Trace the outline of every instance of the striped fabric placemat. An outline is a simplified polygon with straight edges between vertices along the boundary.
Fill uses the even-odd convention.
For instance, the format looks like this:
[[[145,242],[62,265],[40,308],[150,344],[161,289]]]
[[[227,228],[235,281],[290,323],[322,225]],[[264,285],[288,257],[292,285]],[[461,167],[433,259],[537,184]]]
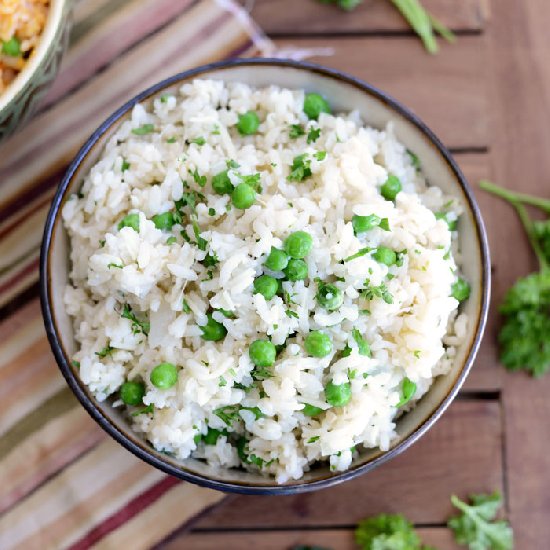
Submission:
[[[92,131],[115,109],[135,93],[168,76],[197,65],[232,57],[265,54],[272,47],[243,10],[229,0],[79,0],[75,6],[71,45],[57,79],[33,121],[0,147],[0,382],[0,549],[121,548],[149,548],[223,498],[222,494],[175,480],[144,464],[108,437],[89,417],[70,392],[57,368],[45,336],[37,294],[39,248],[46,214],[55,189],[68,162]]]

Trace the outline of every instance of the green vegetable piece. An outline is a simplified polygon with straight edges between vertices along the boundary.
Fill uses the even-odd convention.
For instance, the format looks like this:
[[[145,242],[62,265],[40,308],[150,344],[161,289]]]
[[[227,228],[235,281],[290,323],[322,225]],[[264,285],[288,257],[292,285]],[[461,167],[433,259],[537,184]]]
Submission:
[[[317,416],[325,411],[322,410],[324,409],[306,403],[303,408],[302,411],[305,416],[312,417]]]
[[[220,436],[225,435],[227,436],[227,431],[225,430],[219,430],[212,428],[209,427],[207,433],[204,437],[203,439],[205,444],[208,445],[215,445]]]
[[[267,268],[273,271],[281,271],[288,265],[289,259],[287,253],[283,250],[272,247],[270,252],[264,263]]]
[[[465,301],[470,295],[470,286],[468,282],[461,278],[460,278],[451,286],[451,296],[460,302]]]
[[[358,346],[358,351],[360,355],[370,357],[371,353],[370,347],[368,343],[357,329],[352,329],[352,335],[354,339]]]
[[[399,402],[395,407],[400,408],[411,400],[416,392],[417,387],[416,383],[411,380],[407,377],[405,377],[402,382],[401,389],[401,398]]]
[[[381,219],[379,227],[383,230],[386,231],[390,231],[389,221],[388,218],[385,218]]]
[[[380,246],[373,254],[373,258],[377,261],[389,267],[395,264],[397,260],[397,256],[396,252],[384,246]]]
[[[124,159],[122,162],[121,167],[121,171],[124,172],[130,168],[130,163],[126,160]]]
[[[144,135],[149,134],[154,132],[154,124],[143,124],[142,126],[132,129],[132,133],[136,135]]]
[[[228,170],[225,170],[213,176],[212,181],[212,187],[216,193],[221,195],[230,193],[233,191],[234,187],[228,175]]]
[[[424,9],[419,0],[391,0],[394,5],[398,9],[409,24],[422,41],[425,48],[429,53],[433,54],[437,53],[438,49],[437,43],[435,37],[435,31],[446,40],[451,43],[455,41],[455,35],[444,25],[437,19]]]
[[[175,222],[172,212],[168,211],[160,214],[158,214],[152,217],[152,221],[154,222],[156,228],[163,231],[167,231],[171,230]]]
[[[119,222],[118,227],[119,230],[125,227],[130,227],[135,231],[139,233],[140,226],[139,215],[138,213],[132,213],[127,215]]]
[[[385,183],[381,186],[381,194],[386,200],[390,201],[394,201],[398,193],[402,190],[402,186],[400,181],[398,177],[390,173]]]
[[[135,406],[141,405],[143,398],[145,394],[145,386],[143,382],[129,382],[122,383],[120,390],[120,397],[123,402],[128,405]]]
[[[276,357],[276,350],[275,345],[268,340],[255,340],[249,347],[249,356],[253,364],[258,367],[269,367],[274,364]]]
[[[330,107],[327,101],[320,95],[316,93],[307,93],[304,99],[303,110],[307,117],[312,120],[317,120],[321,113],[331,113]]]
[[[284,247],[287,254],[292,258],[301,259],[307,256],[311,249],[313,244],[313,240],[310,234],[304,231],[297,231],[290,234],[286,239],[284,243]]]
[[[389,291],[386,285],[382,282],[380,285],[376,286],[371,285],[368,279],[365,282],[365,288],[361,292],[361,296],[367,300],[372,300],[375,298],[381,298],[388,304],[393,304],[393,295]]]
[[[320,284],[316,297],[318,304],[328,311],[334,311],[340,308],[344,300],[343,291],[333,284]]]
[[[461,514],[450,519],[447,524],[453,532],[457,543],[468,547],[473,550],[513,550],[513,532],[508,522],[504,520],[495,520],[497,514],[502,505],[502,496],[497,492],[488,495],[480,494],[470,496],[471,504],[466,503],[454,495],[450,497],[452,504],[460,510]]]
[[[296,139],[301,136],[305,135],[305,131],[302,125],[298,124],[292,124],[290,127],[289,133],[289,137],[292,139]]]
[[[229,405],[218,408],[212,412],[221,419],[226,425],[231,426],[233,422],[239,418],[239,414],[240,406],[238,405]]]
[[[275,278],[268,275],[262,275],[254,280],[253,287],[254,285],[254,293],[258,293],[264,296],[265,299],[268,300],[272,299],[276,294],[278,290],[278,282]]]
[[[419,157],[412,151],[408,149],[407,148],[406,152],[410,159],[412,166],[417,170],[415,171],[420,171],[421,167],[421,163]]]
[[[331,406],[338,407],[344,406],[350,401],[352,392],[351,391],[351,385],[349,382],[338,385],[336,385],[331,382],[329,382],[325,388],[325,397],[327,401]]]
[[[13,36],[13,37],[6,41],[2,43],[2,50],[1,48],[2,53],[8,56],[13,57],[19,57],[21,54],[21,43],[17,37]]]
[[[416,533],[412,524],[401,515],[380,514],[380,515],[362,520],[358,525],[355,531],[355,540],[358,546],[364,550],[427,550],[427,547],[421,547],[421,543],[420,539]]]
[[[289,175],[287,178],[288,181],[300,182],[312,175],[311,166],[311,161],[308,157],[308,153],[305,153],[294,157],[293,162],[290,169],[291,170]]]
[[[256,112],[252,111],[248,111],[247,113],[240,115],[238,120],[237,127],[238,130],[241,135],[251,135],[256,133],[260,125],[260,121],[258,116]]]
[[[321,130],[320,128],[311,128],[307,136],[307,144],[311,144],[316,142],[320,136]],[[321,160],[323,159],[318,159]]]
[[[219,341],[225,338],[227,331],[223,324],[213,319],[212,315],[208,313],[207,317],[208,319],[206,325],[200,327],[202,331],[202,338],[207,341]]]
[[[448,214],[448,212],[437,212],[436,211],[435,216],[437,220],[442,220],[446,222],[450,231],[456,231],[456,230],[458,226],[458,220],[456,219],[449,219]]]
[[[306,337],[304,341],[304,346],[307,353],[314,357],[321,358],[330,354],[333,348],[332,341],[328,335],[320,331],[311,331]]]
[[[178,372],[176,367],[173,363],[163,362],[158,365],[151,371],[150,378],[151,382],[156,388],[163,389],[168,389],[172,387],[177,383],[178,377]]]
[[[380,217],[374,214],[365,216],[355,215],[352,216],[352,224],[354,232],[356,235],[370,230],[374,228],[379,226],[382,221]]]
[[[175,97],[171,94],[167,93],[163,94],[162,94],[160,98],[161,103],[167,103],[170,97]]]
[[[196,138],[190,140],[190,144],[191,143],[201,146],[205,144],[206,144],[206,140],[204,137],[200,136]]]
[[[288,263],[287,267],[285,267],[283,271],[285,275],[288,280],[293,282],[306,279],[308,275],[308,268],[306,263],[304,260],[291,258]]]
[[[231,199],[234,206],[239,209],[246,209],[253,205],[256,199],[256,191],[249,184],[245,183],[241,183],[231,192]]]

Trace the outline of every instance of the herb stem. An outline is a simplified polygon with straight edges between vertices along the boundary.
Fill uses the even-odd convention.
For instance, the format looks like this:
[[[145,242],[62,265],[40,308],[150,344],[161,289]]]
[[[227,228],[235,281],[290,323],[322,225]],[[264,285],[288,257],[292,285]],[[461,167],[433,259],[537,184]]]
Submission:
[[[495,184],[487,180],[481,180],[479,183],[480,188],[501,198],[513,204],[516,203],[521,203],[531,205],[537,207],[550,214],[550,200],[537,197],[528,194],[518,193],[509,190]]]
[[[541,271],[548,270],[549,267],[544,254],[540,246],[538,239],[535,234],[532,221],[523,203],[516,202],[512,202],[524,227],[530,243],[538,259]]]

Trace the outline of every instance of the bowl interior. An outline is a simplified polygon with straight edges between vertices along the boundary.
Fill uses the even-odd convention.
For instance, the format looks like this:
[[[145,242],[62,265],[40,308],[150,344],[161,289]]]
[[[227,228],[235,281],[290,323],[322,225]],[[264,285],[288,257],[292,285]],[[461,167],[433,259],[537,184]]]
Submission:
[[[435,143],[418,125],[385,98],[361,88],[355,83],[317,68],[264,63],[233,65],[212,68],[174,81],[155,91],[153,95],[176,89],[185,81],[197,77],[243,82],[256,86],[276,85],[320,92],[328,98],[335,111],[358,110],[367,124],[381,129],[391,120],[398,139],[420,157],[424,171],[429,181],[460,200],[465,207],[465,212],[459,221],[459,239],[462,250],[464,274],[472,284],[471,298],[462,306],[469,317],[468,332],[463,344],[459,347],[451,372],[438,378],[414,409],[398,419],[398,437],[389,452],[363,451],[345,474],[332,474],[326,466],[311,469],[301,480],[291,483],[279,492],[301,490],[342,480],[353,475],[358,469],[366,470],[394,455],[427,429],[456,393],[473,359],[483,324],[488,288],[487,258],[483,230],[476,220],[475,208],[456,171]],[[48,281],[46,292],[52,311],[54,336],[60,342],[62,367],[80,398],[96,409],[95,415],[111,425],[111,431],[123,436],[125,445],[142,456],[140,449],[147,453],[147,459],[177,475],[192,474],[222,483],[221,488],[236,490],[243,487],[255,486],[259,490],[275,486],[274,481],[255,474],[233,470],[219,470],[192,459],[179,461],[156,451],[131,430],[126,420],[107,403],[98,403],[79,380],[78,375],[71,366],[70,357],[75,350],[72,324],[64,309],[62,298],[64,286],[68,283],[68,239],[59,215],[55,219],[49,252],[46,261]],[[69,194],[78,190],[85,175],[96,161],[108,139],[120,122],[116,120],[94,143],[76,168],[58,205],[60,210]],[[128,116],[123,113],[120,120]]]
[[[51,46],[60,25],[64,24],[63,19],[64,7],[67,2],[72,0],[50,0],[50,6],[48,16],[41,37],[33,54],[28,61],[23,69],[14,80],[0,96],[0,111],[12,102],[18,95],[32,77],[36,70],[43,62]]]

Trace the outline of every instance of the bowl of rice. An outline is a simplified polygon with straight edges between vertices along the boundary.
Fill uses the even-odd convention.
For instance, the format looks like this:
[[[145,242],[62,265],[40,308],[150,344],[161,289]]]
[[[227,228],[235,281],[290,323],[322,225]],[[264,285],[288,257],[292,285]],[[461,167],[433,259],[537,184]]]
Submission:
[[[402,452],[430,428],[454,398],[473,363],[484,330],[490,289],[489,253],[482,219],[469,187],[447,150],[418,118],[386,94],[350,76],[312,64],[272,59],[251,59],[211,64],[175,76],[134,97],[102,124],[76,156],[56,194],[46,224],[41,257],[41,296],[47,334],[61,371],[86,410],[115,440],[152,465],[179,478],[224,491],[281,494],[318,489],[356,477]]]
[[[71,5],[71,0],[1,0],[0,5],[0,140],[14,132],[19,127],[31,116],[56,74],[66,47],[69,31],[68,21]]]

